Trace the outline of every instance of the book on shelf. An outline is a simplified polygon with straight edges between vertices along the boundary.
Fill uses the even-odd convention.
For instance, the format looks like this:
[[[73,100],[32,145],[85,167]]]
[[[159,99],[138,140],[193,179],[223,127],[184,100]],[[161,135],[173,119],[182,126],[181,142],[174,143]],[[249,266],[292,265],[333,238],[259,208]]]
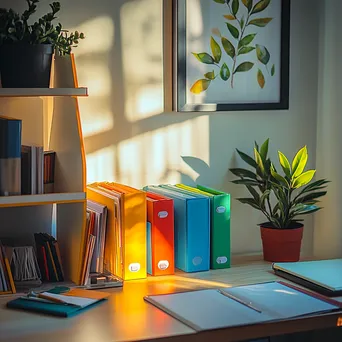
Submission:
[[[0,196],[20,195],[21,191],[21,143],[22,121],[20,120],[0,116]]]
[[[0,240],[0,295],[3,294],[12,294],[16,293],[16,289],[11,269],[9,260],[6,254],[5,249]]]

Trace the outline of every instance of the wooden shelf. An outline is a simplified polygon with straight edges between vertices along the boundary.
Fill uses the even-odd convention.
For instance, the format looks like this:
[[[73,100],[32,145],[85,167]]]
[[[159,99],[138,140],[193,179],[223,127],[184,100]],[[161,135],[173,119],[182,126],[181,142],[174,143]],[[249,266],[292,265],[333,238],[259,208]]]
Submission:
[[[58,203],[56,204],[69,203],[73,203],[82,202],[86,200],[86,192],[77,192],[75,193],[58,193],[44,194],[30,195],[8,196],[4,196],[0,197],[0,207],[12,207],[29,206],[33,206],[49,204]]]
[[[50,97],[63,96],[76,96],[81,97],[88,96],[88,89],[84,87],[78,88],[0,88],[0,97],[45,97],[52,96]]]

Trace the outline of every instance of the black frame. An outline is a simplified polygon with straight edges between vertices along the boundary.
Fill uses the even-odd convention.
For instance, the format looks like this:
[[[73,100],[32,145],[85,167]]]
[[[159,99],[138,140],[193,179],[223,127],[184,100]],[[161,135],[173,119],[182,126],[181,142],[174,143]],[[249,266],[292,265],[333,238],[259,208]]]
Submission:
[[[186,75],[186,58],[185,53],[182,57],[182,51],[186,50],[186,0],[173,0],[172,18],[173,30],[173,110],[179,112],[231,111],[264,110],[284,110],[289,109],[289,75],[290,53],[290,0],[282,0],[281,19],[281,68],[280,101],[276,103],[260,103],[214,104],[190,104],[186,103],[186,96],[184,75]]]

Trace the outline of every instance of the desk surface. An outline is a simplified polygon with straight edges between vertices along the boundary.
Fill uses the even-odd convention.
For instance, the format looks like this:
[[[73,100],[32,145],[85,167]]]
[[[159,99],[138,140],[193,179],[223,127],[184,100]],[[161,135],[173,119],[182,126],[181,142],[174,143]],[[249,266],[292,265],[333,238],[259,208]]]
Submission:
[[[250,262],[249,265],[234,266],[230,269],[204,272],[194,274],[178,273],[174,276],[156,277],[150,277],[145,280],[126,282],[123,288],[106,290],[112,294],[108,301],[75,317],[66,319],[6,309],[5,304],[10,297],[0,297],[0,341],[8,341],[33,342],[46,340],[50,342],[88,342],[96,340],[103,342],[147,340],[170,337],[166,340],[181,340],[180,335],[187,335],[187,341],[201,341],[194,331],[143,300],[143,296],[147,295],[168,293],[187,290],[240,285],[282,279],[272,274],[270,263],[260,262]],[[230,341],[228,337],[221,334],[216,340]],[[320,323],[316,320],[311,322],[315,327],[320,327]],[[332,319],[336,322],[336,317],[328,316],[325,321]],[[203,334],[203,341],[208,339],[207,334]],[[303,320],[301,326],[305,325]],[[342,297],[338,299],[342,301]]]

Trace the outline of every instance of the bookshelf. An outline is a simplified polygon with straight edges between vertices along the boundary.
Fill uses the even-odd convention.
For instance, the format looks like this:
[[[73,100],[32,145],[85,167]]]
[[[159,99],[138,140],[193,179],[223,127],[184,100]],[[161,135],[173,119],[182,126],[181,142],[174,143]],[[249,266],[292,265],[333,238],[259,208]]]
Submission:
[[[22,145],[44,146],[44,150],[52,150],[56,152],[54,187],[54,193],[34,195],[10,196],[0,196],[0,238],[32,244],[34,243],[34,233],[43,232],[53,235],[58,241],[65,275],[67,279],[79,285],[81,264],[81,251],[86,222],[86,166],[85,155],[78,102],[78,97],[88,96],[88,89],[78,86],[74,55],[64,57],[55,56],[51,76],[50,88],[44,89],[36,88],[24,89],[0,88],[0,115],[22,120]]]

